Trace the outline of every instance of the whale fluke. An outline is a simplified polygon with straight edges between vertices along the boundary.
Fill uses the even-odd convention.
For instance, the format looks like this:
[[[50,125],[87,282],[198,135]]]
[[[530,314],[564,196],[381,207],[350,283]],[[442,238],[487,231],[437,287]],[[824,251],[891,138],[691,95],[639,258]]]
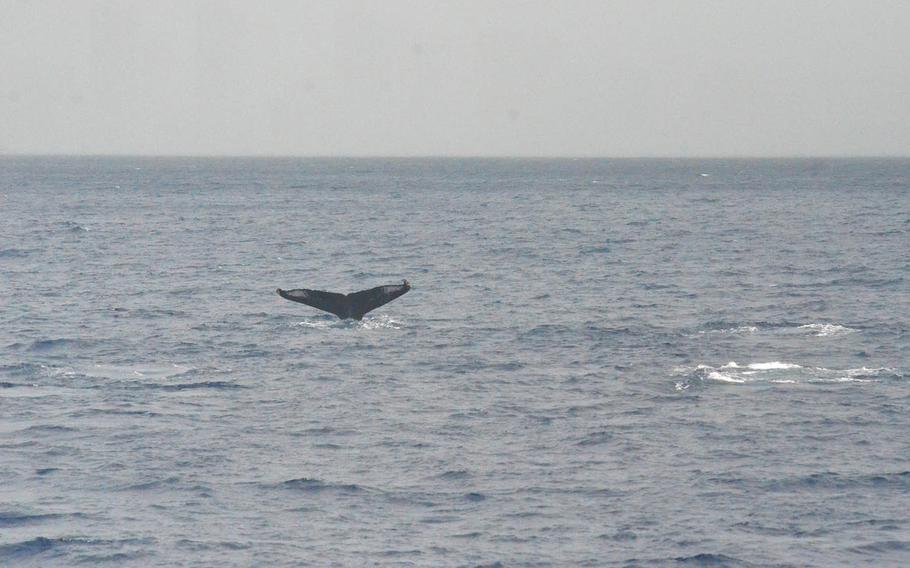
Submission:
[[[333,314],[342,319],[352,319],[361,320],[365,314],[395,299],[408,292],[412,288],[406,279],[402,284],[380,286],[375,288],[346,294],[307,289],[277,290],[278,294],[285,299],[305,304],[310,306]]]

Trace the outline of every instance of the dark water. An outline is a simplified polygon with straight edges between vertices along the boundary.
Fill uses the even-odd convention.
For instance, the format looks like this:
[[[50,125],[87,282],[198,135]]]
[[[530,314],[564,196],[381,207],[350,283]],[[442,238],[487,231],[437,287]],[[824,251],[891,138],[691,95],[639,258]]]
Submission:
[[[794,161],[201,160],[4,158],[0,164],[0,566],[298,566],[303,565],[906,566],[910,557],[910,160]],[[312,287],[346,292],[404,279],[415,289],[356,324],[278,298],[274,288]]]

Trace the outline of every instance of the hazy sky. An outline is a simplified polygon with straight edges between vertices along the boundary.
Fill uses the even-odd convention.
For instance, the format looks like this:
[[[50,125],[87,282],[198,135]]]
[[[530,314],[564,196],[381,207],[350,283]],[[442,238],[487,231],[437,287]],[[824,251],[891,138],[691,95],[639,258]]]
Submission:
[[[475,1],[137,0],[0,0],[0,153],[363,155],[699,156],[760,155],[910,155],[910,0],[859,0]]]

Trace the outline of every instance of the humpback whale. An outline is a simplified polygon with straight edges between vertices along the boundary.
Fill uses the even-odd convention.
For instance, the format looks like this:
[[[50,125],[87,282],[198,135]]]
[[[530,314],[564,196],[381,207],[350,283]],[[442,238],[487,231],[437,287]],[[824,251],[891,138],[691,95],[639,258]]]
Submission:
[[[278,288],[277,293],[285,299],[305,304],[310,306],[333,314],[342,319],[352,319],[361,320],[365,314],[395,299],[408,292],[412,288],[406,279],[402,284],[388,285],[381,286],[366,290],[346,294],[306,289],[283,290]]]

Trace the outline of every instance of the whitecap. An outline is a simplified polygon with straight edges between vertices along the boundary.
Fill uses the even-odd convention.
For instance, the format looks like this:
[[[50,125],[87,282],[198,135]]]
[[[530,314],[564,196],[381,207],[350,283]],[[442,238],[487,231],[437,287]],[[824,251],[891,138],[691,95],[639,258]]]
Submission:
[[[863,383],[878,382],[890,378],[899,379],[904,377],[904,373],[898,370],[886,367],[870,368],[865,367],[842,369],[801,365],[796,363],[776,361],[742,364],[732,361],[719,366],[703,364],[688,368],[678,367],[673,370],[674,375],[684,375],[685,380],[675,380],[675,387],[677,391],[687,390],[693,384],[712,382],[740,384],[813,384],[836,383]]]
[[[716,371],[712,371],[707,374],[707,378],[713,380],[723,382],[740,383],[744,383],[747,381],[745,379],[739,378],[731,374],[724,373]]]
[[[793,369],[799,369],[804,368],[800,365],[791,363],[787,363],[776,361],[763,363],[755,363],[747,365],[747,368],[755,370],[770,370]]]
[[[827,337],[840,336],[858,332],[859,330],[840,324],[830,323],[789,324],[785,323],[781,324],[764,322],[766,323],[719,326],[697,331],[697,335],[745,335],[761,333],[786,334],[806,334],[816,337]]]
[[[107,364],[95,364],[91,366],[68,370],[65,375],[81,375],[90,377],[116,379],[136,378],[155,379],[171,378],[182,375],[194,370],[193,367],[175,364],[163,364],[152,363],[148,364],[119,365]]]
[[[851,382],[864,383],[873,382],[873,379],[867,379],[845,376],[841,377],[827,378],[821,378],[809,379],[808,382],[813,383],[842,383]]]
[[[708,334],[750,334],[758,332],[759,330],[758,326],[749,325],[740,326],[720,329],[701,330],[697,333],[701,335]]]
[[[837,324],[819,323],[812,323],[799,326],[799,329],[809,331],[815,336],[820,337],[826,337],[831,336],[844,335],[856,332],[858,330]]]

